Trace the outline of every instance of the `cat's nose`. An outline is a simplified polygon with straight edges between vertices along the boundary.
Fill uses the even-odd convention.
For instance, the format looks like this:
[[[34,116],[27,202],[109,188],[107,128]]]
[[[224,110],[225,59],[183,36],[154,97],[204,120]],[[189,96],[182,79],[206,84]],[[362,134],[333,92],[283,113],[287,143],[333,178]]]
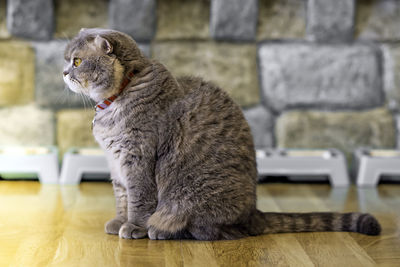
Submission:
[[[65,76],[69,74],[69,72],[67,71],[63,71],[63,75]]]

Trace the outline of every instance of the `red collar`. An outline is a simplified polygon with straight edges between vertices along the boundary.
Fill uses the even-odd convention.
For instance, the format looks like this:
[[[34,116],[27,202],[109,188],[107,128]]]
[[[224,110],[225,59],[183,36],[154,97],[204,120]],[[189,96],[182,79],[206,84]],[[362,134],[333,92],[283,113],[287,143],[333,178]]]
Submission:
[[[124,79],[122,82],[120,87],[118,93],[102,101],[97,103],[95,107],[95,110],[98,111],[99,109],[102,110],[106,109],[107,107],[111,105],[114,100],[119,96],[129,83],[133,77],[134,75],[133,71],[131,71]]]

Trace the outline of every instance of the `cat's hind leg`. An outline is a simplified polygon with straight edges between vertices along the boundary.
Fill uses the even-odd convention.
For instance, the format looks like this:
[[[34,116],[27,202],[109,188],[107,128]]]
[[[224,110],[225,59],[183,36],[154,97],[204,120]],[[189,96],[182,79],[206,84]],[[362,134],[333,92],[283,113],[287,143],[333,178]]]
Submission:
[[[167,208],[163,208],[156,211],[149,219],[147,223],[148,233],[149,238],[154,240],[177,239],[215,240],[223,239],[228,240],[242,238],[250,235],[244,226],[240,225],[224,225],[212,224],[205,222],[201,222],[201,219],[194,220],[189,222],[188,215],[181,212],[173,213]]]
[[[169,207],[165,206],[161,208],[157,208],[156,212],[151,215],[147,222],[148,233],[149,239],[167,239],[188,238],[184,231],[188,223],[187,215],[176,209]]]

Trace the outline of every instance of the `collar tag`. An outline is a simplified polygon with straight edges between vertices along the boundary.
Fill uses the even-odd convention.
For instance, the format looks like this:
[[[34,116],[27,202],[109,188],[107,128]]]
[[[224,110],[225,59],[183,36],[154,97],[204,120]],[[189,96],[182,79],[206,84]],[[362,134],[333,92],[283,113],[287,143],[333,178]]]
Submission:
[[[91,128],[92,132],[94,127],[95,121],[95,116],[92,121]]]

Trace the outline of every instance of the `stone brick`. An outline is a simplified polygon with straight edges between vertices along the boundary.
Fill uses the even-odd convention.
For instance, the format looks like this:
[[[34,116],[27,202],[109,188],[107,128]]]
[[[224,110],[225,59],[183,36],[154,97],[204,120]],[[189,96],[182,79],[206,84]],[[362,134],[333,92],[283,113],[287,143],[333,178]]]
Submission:
[[[378,148],[391,148],[395,147],[396,137],[394,122],[392,115],[385,109],[374,109],[367,111],[341,112],[296,111],[286,112],[277,119],[275,131],[277,143],[278,147],[287,148],[337,148],[345,152],[349,156],[356,147],[364,146]]]
[[[390,108],[395,110],[400,111],[400,45],[390,44],[386,45],[383,45],[382,48],[384,56],[384,86],[386,98]]]
[[[346,41],[351,41],[353,37],[355,9],[355,0],[308,0],[307,11],[307,38],[313,41],[320,41],[324,42],[329,41],[337,42]]]
[[[258,5],[257,0],[211,0],[211,10],[210,31],[212,38],[223,40],[232,40],[247,41],[255,39],[258,13],[257,7]]]
[[[138,41],[150,41],[153,37],[155,32],[156,24],[156,0],[111,0],[110,3],[109,10],[110,28],[124,32],[130,35]]]
[[[380,59],[378,51],[373,46],[359,45],[348,46],[340,45],[320,45],[295,43],[289,44],[276,44],[263,44],[259,49],[259,56],[262,90],[265,98],[264,100],[273,110],[280,111],[286,108],[308,107],[313,108],[333,109],[342,108],[346,109],[375,107],[383,104],[382,82],[380,72]]]
[[[6,0],[0,0],[0,38],[9,38],[10,36],[10,35],[7,29],[6,22]]]
[[[63,54],[67,41],[55,40],[57,41],[45,42],[37,42],[33,44],[36,52],[36,71],[35,88],[36,102],[43,107],[48,107],[56,109],[85,106],[82,97],[82,96],[76,94],[69,90],[63,80],[62,73],[64,62]],[[89,107],[94,106],[88,101],[86,101]]]
[[[256,148],[265,148],[273,146],[273,133],[274,119],[270,112],[268,112],[263,106],[259,105],[258,106],[245,110],[244,111],[244,115],[250,126],[254,140],[254,144]]]
[[[258,40],[269,39],[284,39],[303,38],[305,34],[306,22],[306,0],[259,0],[259,10],[258,23],[257,38]]]
[[[74,147],[89,147],[98,146],[92,134],[91,126],[94,115],[94,110],[74,109],[76,110],[62,110],[57,113],[57,144],[59,148],[61,154],[64,154],[69,148]]]
[[[42,109],[32,104],[24,106],[18,106],[6,108],[0,108],[0,118],[2,118],[2,125],[0,128],[0,145],[54,145],[55,138],[54,137],[55,133],[54,120],[54,114],[49,110]]]
[[[0,106],[19,104],[26,104],[34,100],[34,54],[32,48],[25,43],[11,41],[9,42],[0,42],[0,49]]]
[[[37,0],[33,1],[25,0],[7,0],[7,26],[10,33],[19,37],[37,40],[50,40],[53,34],[54,16],[53,0]]]
[[[79,0],[55,0],[56,29],[55,36],[58,38],[67,38],[75,36],[81,28],[108,28],[108,12],[109,0],[87,0],[83,1]]]
[[[157,28],[156,39],[160,40],[171,39],[207,39],[209,35],[210,0],[189,1],[185,0],[159,0],[157,3]]]
[[[259,93],[257,76],[256,55],[256,46],[247,44],[236,44],[205,42],[174,42],[155,43],[153,46],[153,56],[167,66],[173,74],[177,76],[186,75],[195,75],[214,82],[228,92],[237,103],[243,106],[251,106],[259,103]]]
[[[396,0],[357,0],[357,10],[356,25],[355,29],[356,35],[359,39],[380,40],[400,40],[400,1]]]

